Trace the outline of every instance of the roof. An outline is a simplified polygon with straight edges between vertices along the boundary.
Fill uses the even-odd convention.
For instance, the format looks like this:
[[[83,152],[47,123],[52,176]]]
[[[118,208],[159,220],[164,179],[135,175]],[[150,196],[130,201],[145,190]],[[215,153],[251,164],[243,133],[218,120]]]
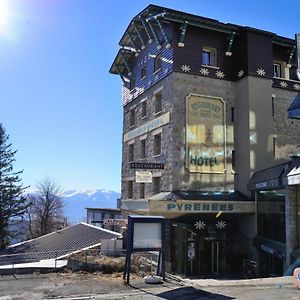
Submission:
[[[123,79],[123,75],[127,77],[126,73],[130,78],[131,71],[127,62],[132,58],[138,55],[141,50],[145,49],[147,44],[157,40],[155,29],[162,31],[164,30],[162,25],[169,23],[185,24],[210,30],[221,32],[229,35],[230,34],[238,35],[242,31],[253,31],[264,35],[268,35],[272,37],[273,43],[289,47],[293,47],[295,44],[295,40],[280,36],[279,36],[274,33],[246,26],[242,26],[229,23],[223,23],[217,20],[200,16],[151,4],[148,6],[132,19],[125,31],[119,42],[120,49],[117,54],[113,62],[109,72],[113,74],[120,74]],[[165,40],[165,43],[169,46],[171,45],[171,41]]]
[[[117,208],[103,208],[87,207],[84,209],[89,210],[97,210],[101,211],[116,212],[121,212],[121,209]]]
[[[286,169],[287,163],[283,163],[274,166],[254,173],[251,178],[248,185],[248,189],[253,190],[266,190],[278,188],[283,188],[282,177],[284,174]]]
[[[153,196],[148,199],[151,200],[193,200],[198,201],[196,200],[219,201],[250,201],[250,199],[239,191],[231,192],[213,192],[187,191],[189,192],[183,191],[174,191],[172,192],[162,192]]]
[[[9,247],[0,253],[0,265],[9,264],[14,264],[34,262],[47,259],[56,258],[68,255],[74,252],[95,247],[95,246],[100,245],[102,240],[121,238],[121,234],[85,223],[81,223],[37,238],[13,245]]]

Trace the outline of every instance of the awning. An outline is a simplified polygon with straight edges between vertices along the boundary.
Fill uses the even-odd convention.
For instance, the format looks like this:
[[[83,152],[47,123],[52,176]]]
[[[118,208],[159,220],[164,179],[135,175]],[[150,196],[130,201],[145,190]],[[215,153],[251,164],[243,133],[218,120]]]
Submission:
[[[285,172],[286,167],[286,163],[283,163],[254,173],[251,178],[248,185],[248,189],[251,190],[266,190],[278,188],[283,188],[284,186],[282,181],[282,177]]]
[[[261,250],[277,257],[282,260],[285,258],[286,254],[286,246],[284,243],[277,241],[265,238],[260,236],[256,236],[253,240],[253,245],[257,248]]]
[[[300,184],[300,156],[299,158],[293,159],[290,163],[288,168],[285,174],[285,182],[289,185],[296,185]]]
[[[300,93],[299,93],[294,100],[288,109],[288,117],[291,118],[296,119],[300,119]]]

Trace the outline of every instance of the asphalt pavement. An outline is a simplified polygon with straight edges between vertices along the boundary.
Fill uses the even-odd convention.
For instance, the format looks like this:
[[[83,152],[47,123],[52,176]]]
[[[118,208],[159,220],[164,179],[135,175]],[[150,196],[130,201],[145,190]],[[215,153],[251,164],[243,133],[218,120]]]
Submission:
[[[55,274],[47,274],[43,275],[37,274],[28,275],[6,276],[0,277],[0,300],[15,300],[24,299],[28,300],[45,299],[75,300],[98,299],[146,300],[159,299],[181,300],[212,299],[222,300],[237,299],[245,300],[286,299],[300,300],[300,291],[294,285],[292,277],[265,278],[261,279],[244,280],[182,279],[177,277],[160,284],[146,284],[142,278],[136,277],[131,278],[130,285],[125,285],[120,274],[107,276],[99,273],[93,274],[78,274],[68,273],[64,274],[59,273]]]

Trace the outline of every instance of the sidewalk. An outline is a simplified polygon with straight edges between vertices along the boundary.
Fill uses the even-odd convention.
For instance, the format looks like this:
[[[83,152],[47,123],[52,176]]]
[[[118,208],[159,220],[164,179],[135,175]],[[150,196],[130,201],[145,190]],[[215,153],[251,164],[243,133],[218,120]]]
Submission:
[[[216,287],[225,286],[229,287],[240,286],[259,286],[263,287],[272,286],[294,286],[293,276],[277,277],[260,278],[250,279],[236,279],[232,280],[226,279],[196,279],[182,278],[178,276],[171,275],[170,279],[176,281],[185,285],[196,285],[200,287]]]

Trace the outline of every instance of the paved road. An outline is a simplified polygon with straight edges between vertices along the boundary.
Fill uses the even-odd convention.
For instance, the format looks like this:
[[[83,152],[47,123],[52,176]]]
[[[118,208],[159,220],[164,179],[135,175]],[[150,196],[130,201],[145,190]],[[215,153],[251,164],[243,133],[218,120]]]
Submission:
[[[293,281],[291,277],[248,280],[222,281],[220,280],[185,280],[178,282],[166,282],[160,285],[149,285],[144,283],[142,279],[138,278],[132,279],[130,286],[124,285],[121,278],[109,277],[98,274],[49,274],[45,275],[27,275],[17,276],[18,280],[11,276],[0,277],[0,300],[15,300],[24,299],[28,300],[43,299],[77,300],[98,299],[146,300],[159,299],[182,300],[210,299],[225,300],[233,299],[250,300],[281,299],[300,300],[300,291],[293,286]]]

